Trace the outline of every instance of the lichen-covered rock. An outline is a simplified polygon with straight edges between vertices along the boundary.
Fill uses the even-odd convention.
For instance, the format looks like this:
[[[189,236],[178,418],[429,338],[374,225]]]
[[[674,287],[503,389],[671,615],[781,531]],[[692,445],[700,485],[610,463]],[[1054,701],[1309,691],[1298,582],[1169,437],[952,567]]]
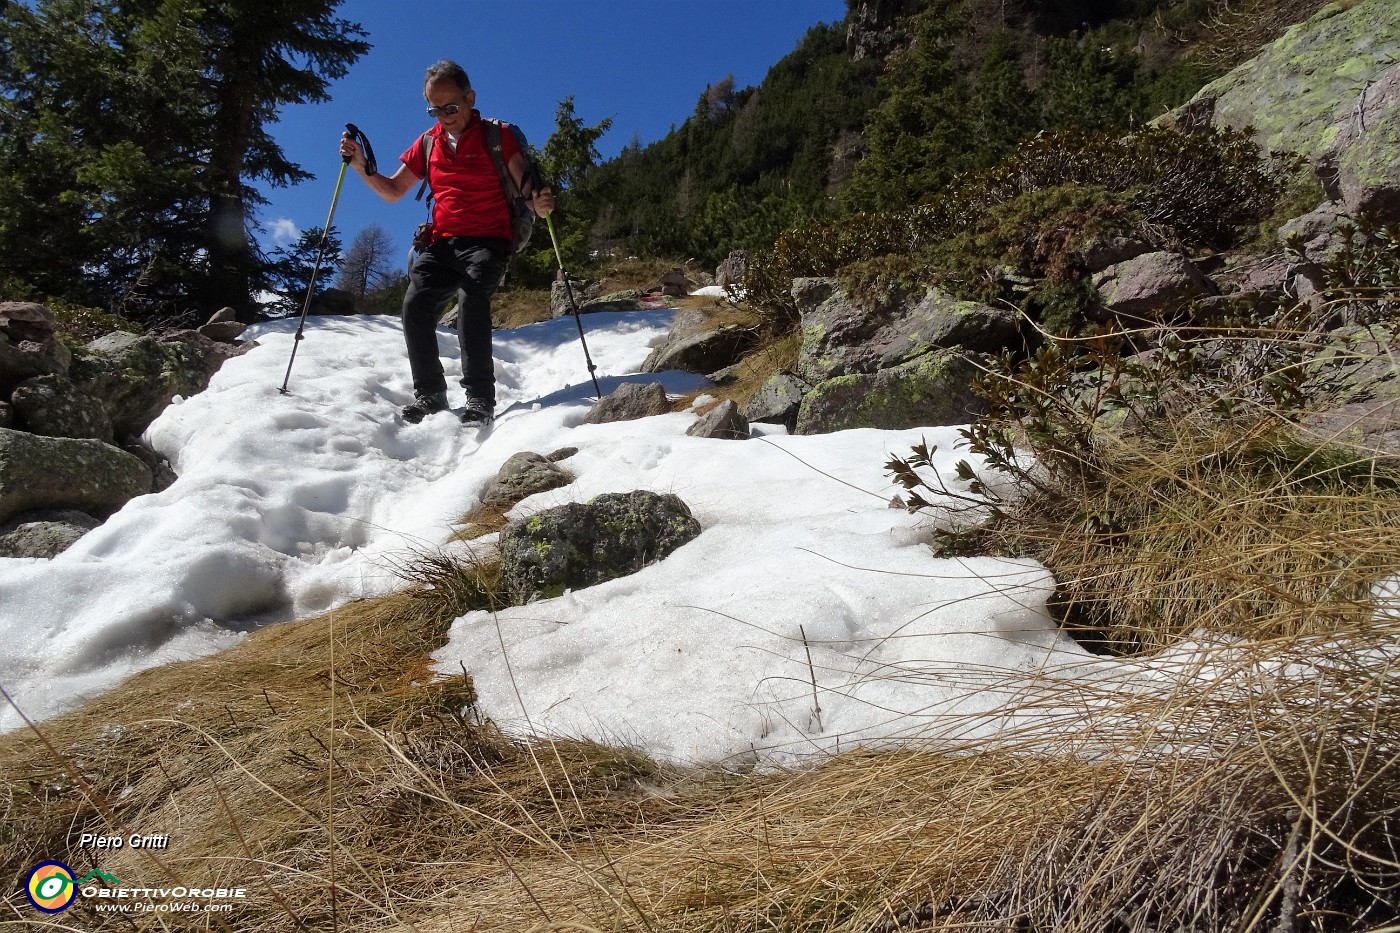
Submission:
[[[24,427],[32,433],[57,437],[90,438],[110,442],[113,438],[112,424],[101,401],[81,390],[65,377],[57,375],[46,375],[24,381],[15,388],[11,396],[11,402]]]
[[[590,586],[633,573],[667,556],[700,534],[700,526],[683,501],[673,494],[638,491],[603,494],[587,503],[569,503],[508,524],[500,536],[503,583],[513,599],[522,603],[538,596],[555,596],[567,590]]]
[[[71,379],[89,394],[102,400],[117,437],[141,434],[177,394],[188,398],[206,388],[211,377],[225,361],[246,351],[250,344],[236,346],[217,342],[191,331],[179,331],[160,337],[122,333],[109,334],[87,345],[88,354],[75,360],[70,372]]]
[[[22,381],[38,376],[67,373],[71,362],[71,351],[55,336],[56,320],[45,306],[29,302],[0,302],[0,394],[6,394]]]
[[[751,423],[783,424],[790,430],[794,429],[802,398],[812,387],[791,373],[781,372],[771,376],[743,409],[744,416]]]
[[[955,350],[939,350],[902,365],[870,374],[855,374],[837,377],[817,384],[804,396],[798,413],[795,434],[814,434],[861,427],[887,429],[966,424],[987,411],[986,401],[972,391],[972,384],[980,372],[963,353]]]
[[[479,495],[479,500],[491,508],[506,509],[532,495],[567,485],[573,481],[573,477],[545,456],[534,452],[526,451],[513,454],[500,468],[496,476]]]
[[[0,557],[51,559],[68,548],[90,530],[101,525],[99,520],[83,512],[71,510],[39,510],[20,514],[0,525]]]
[[[670,404],[663,385],[654,383],[624,383],[611,393],[596,402],[585,417],[584,424],[599,424],[633,420],[670,412]]]
[[[1157,321],[1193,298],[1214,294],[1219,290],[1187,257],[1171,252],[1153,252],[1111,267],[1095,278],[1095,284],[1106,307],[1119,317],[1131,321]]]
[[[1253,127],[1262,149],[1300,153],[1313,160],[1334,151],[1344,121],[1354,111],[1364,89],[1377,81],[1400,56],[1400,16],[1396,16],[1395,0],[1366,0],[1345,11],[1332,3],[1307,22],[1296,25],[1252,59],[1203,88],[1192,101],[1213,100],[1210,126]]]
[[[699,418],[685,433],[690,436],[715,439],[736,440],[746,440],[750,438],[749,424],[733,400],[725,400],[711,409]]]
[[[1400,64],[1395,64],[1373,84],[1363,88],[1355,109],[1344,119],[1335,144],[1338,188],[1342,202],[1350,214],[1374,213],[1388,220],[1400,220]]]
[[[794,287],[800,317],[801,346],[796,375],[812,384],[839,376],[868,373],[897,366],[937,349],[957,347],[978,351],[996,351],[1018,341],[1017,315],[1011,310],[958,299],[934,287],[914,296],[896,288],[881,296],[866,298],[853,296],[833,284],[821,285],[802,279],[802,288]]]
[[[101,516],[114,512],[133,497],[151,492],[152,474],[141,460],[111,445],[90,439],[54,438],[0,428],[0,522],[27,510],[70,508]]]
[[[641,372],[658,372],[676,370],[705,374],[733,365],[753,346],[755,339],[751,331],[733,324],[713,326],[702,312],[691,310],[676,315],[665,343],[651,351],[641,368]]]

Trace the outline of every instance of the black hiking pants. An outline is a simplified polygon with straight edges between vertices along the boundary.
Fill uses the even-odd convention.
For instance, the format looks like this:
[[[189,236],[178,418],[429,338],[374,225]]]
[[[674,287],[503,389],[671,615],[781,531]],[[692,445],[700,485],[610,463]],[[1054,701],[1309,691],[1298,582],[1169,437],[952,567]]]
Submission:
[[[415,394],[446,392],[445,373],[439,356],[436,330],[439,317],[448,300],[456,293],[458,300],[457,327],[463,371],[462,383],[468,395],[495,405],[495,382],[492,349],[491,297],[502,280],[511,247],[507,239],[486,237],[452,237],[436,240],[420,253],[413,266],[402,312],[402,324]]]

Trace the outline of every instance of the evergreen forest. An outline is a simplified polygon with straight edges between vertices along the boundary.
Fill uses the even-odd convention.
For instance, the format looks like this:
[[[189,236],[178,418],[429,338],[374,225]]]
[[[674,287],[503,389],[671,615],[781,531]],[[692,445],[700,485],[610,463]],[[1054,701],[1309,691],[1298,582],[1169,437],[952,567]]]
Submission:
[[[1319,5],[1321,0],[1142,0],[1035,2],[1031,0],[910,0],[889,4],[849,0],[845,22],[815,25],[756,87],[740,88],[727,76],[699,90],[695,107],[666,137],[646,145],[635,139],[616,158],[600,161],[596,144],[609,122],[588,126],[576,117],[572,98],[560,101],[553,135],[539,148],[541,165],[561,190],[565,259],[573,270],[614,254],[670,258],[713,265],[734,249],[768,250],[783,232],[852,222],[864,212],[907,208],[929,201],[967,175],[994,167],[1026,139],[1064,131],[1120,133],[1157,117]],[[259,251],[250,226],[260,189],[294,185],[310,176],[283,154],[268,131],[287,105],[325,100],[328,86],[370,48],[361,26],[336,16],[337,0],[36,0],[0,5],[0,214],[0,289],[6,297],[113,312],[138,323],[193,321],[229,304],[246,320],[294,309],[321,231],[270,255]],[[515,261],[514,285],[546,285],[555,257],[539,227],[531,247]],[[353,248],[355,270],[341,276],[359,298],[403,288],[363,267],[370,243]],[[900,14],[872,26],[862,18],[888,6]],[[253,296],[270,291],[283,296],[271,310],[257,306]]]

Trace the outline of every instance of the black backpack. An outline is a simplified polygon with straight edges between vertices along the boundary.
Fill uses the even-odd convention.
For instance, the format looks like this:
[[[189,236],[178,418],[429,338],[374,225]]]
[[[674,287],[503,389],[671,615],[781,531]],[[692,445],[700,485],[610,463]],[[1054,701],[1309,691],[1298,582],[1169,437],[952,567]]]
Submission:
[[[536,166],[531,155],[531,149],[523,133],[518,126],[490,118],[486,118],[487,146],[501,181],[509,206],[512,222],[511,253],[518,253],[527,245],[532,234],[535,217],[528,204],[529,200],[516,184],[505,166],[501,142],[502,126],[511,132],[525,161],[524,177],[537,190],[541,185]],[[425,175],[416,195],[416,200],[421,200],[426,188],[429,208],[433,199],[429,164],[435,137],[425,132],[422,138],[425,167]],[[424,228],[428,228],[427,237],[431,236],[431,224],[423,224],[415,236],[415,248],[421,248],[420,241]]]

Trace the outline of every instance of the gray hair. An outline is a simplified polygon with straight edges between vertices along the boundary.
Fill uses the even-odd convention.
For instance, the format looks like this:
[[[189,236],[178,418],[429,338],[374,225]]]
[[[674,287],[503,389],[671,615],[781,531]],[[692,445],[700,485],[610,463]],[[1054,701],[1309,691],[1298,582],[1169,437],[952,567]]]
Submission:
[[[456,85],[460,91],[465,92],[472,90],[467,73],[457,62],[444,59],[433,64],[427,70],[424,81],[425,88],[430,85],[449,81]]]

